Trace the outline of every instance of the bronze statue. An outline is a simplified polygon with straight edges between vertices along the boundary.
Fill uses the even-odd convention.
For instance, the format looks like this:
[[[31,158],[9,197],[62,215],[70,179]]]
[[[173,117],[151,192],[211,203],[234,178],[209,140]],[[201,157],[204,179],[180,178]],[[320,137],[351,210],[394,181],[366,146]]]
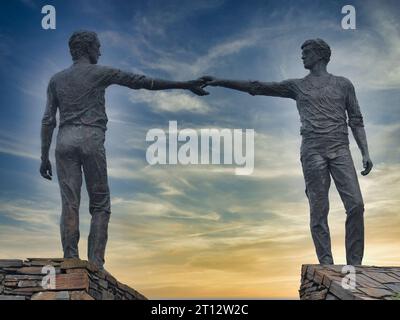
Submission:
[[[364,224],[363,220],[364,204],[352,158],[349,149],[348,130],[347,126],[351,127],[353,135],[362,154],[364,170],[360,174],[367,175],[372,168],[362,116],[352,83],[346,78],[333,75],[327,72],[327,65],[330,60],[331,50],[328,44],[321,39],[306,40],[301,47],[304,67],[310,71],[308,75],[301,79],[291,79],[279,82],[240,81],[219,79],[208,76],[201,78],[207,82],[204,86],[219,86],[246,92],[252,95],[274,96],[295,99],[300,116],[302,141],[301,150],[301,160],[310,210],[310,227],[318,258],[321,264],[333,264],[329,229],[327,220],[329,209],[329,202],[328,195],[332,176],[347,213],[346,224],[346,252],[347,264],[354,265],[361,265],[364,251]]]
[[[106,155],[104,145],[107,120],[105,109],[105,89],[113,83],[135,89],[161,90],[168,89],[187,89],[200,96],[209,94],[200,87],[205,81],[199,80],[180,82],[155,79],[109,67],[97,65],[100,55],[100,42],[95,32],[79,31],[72,34],[69,40],[69,45],[73,63],[70,67],[54,75],[50,80],[47,91],[47,103],[42,121],[41,138],[41,160],[40,173],[45,178],[51,180],[52,176],[52,170],[49,158],[49,152],[53,131],[56,126],[56,113],[59,108],[59,128],[55,153],[57,173],[62,201],[62,210],[60,227],[64,258],[79,258],[78,247],[79,235],[79,209],[83,170],[90,202],[89,210],[92,217],[88,242],[88,259],[101,269],[103,268],[108,226],[111,211],[110,206],[110,195],[107,174]]]

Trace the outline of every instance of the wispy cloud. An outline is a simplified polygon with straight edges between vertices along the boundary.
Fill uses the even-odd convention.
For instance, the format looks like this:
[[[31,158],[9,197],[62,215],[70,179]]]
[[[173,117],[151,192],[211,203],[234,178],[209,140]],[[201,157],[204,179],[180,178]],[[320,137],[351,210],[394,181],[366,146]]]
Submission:
[[[161,92],[143,91],[139,91],[130,95],[130,100],[133,102],[142,102],[148,104],[148,106],[156,111],[165,112],[174,112],[187,111],[195,113],[206,113],[210,109],[206,102],[200,98],[195,96],[184,93],[173,91],[175,92]]]
[[[210,97],[197,97],[185,91],[147,91],[113,87],[107,90],[107,112],[109,120],[106,142],[108,169],[112,200],[112,208],[106,266],[119,279],[152,298],[183,297],[298,297],[300,264],[317,262],[309,229],[309,210],[299,156],[300,141],[298,115],[294,101],[265,97],[253,97],[228,89],[210,88]],[[358,11],[361,23],[355,32],[341,30],[337,20],[322,6],[311,14],[298,7],[263,6],[263,10],[236,12],[242,18],[234,25],[221,31],[218,22],[235,14],[236,5],[226,5],[222,14],[223,1],[203,1],[196,3],[168,2],[130,2],[124,9],[107,1],[93,3],[84,1],[80,18],[92,26],[101,21],[99,28],[103,53],[101,62],[137,73],[174,80],[188,80],[206,73],[241,79],[277,80],[303,76],[306,72],[300,62],[300,44],[309,37],[323,37],[331,44],[333,52],[330,71],[350,78],[356,85],[358,97],[362,103],[371,155],[375,165],[369,176],[359,178],[365,203],[366,249],[365,264],[398,264],[399,197],[399,114],[396,108],[399,79],[396,65],[399,48],[398,23],[390,7],[369,2]],[[12,184],[3,183],[0,206],[0,244],[2,258],[37,256],[61,256],[58,226],[61,207],[59,191],[56,179],[50,182],[39,177],[36,163],[32,172],[23,171],[39,160],[40,145],[39,133],[47,83],[51,75],[70,63],[41,50],[40,55],[31,55],[32,65],[13,73],[17,78],[11,89],[26,103],[4,110],[4,128],[0,134],[0,147],[4,175],[16,173]],[[178,127],[205,128],[255,128],[255,170],[251,176],[235,176],[231,165],[149,166],[145,159],[146,132],[153,127],[167,128],[169,120],[178,120]],[[345,263],[344,240],[345,210],[333,184],[330,195],[330,225],[336,262]],[[86,189],[82,187],[80,257],[86,258],[86,241],[90,219]],[[5,35],[0,37],[0,59],[9,59],[10,53],[20,58],[11,48],[13,36]],[[192,27],[200,14],[204,19],[203,27],[207,38],[197,39],[181,26]],[[351,146],[357,171],[361,171],[361,156],[353,139]],[[39,38],[31,39],[20,33],[31,47],[49,44]],[[69,60],[66,44],[67,37],[54,42]]]
[[[262,33],[258,33],[256,30],[248,34],[240,35],[237,37],[232,39],[226,40],[220,44],[211,47],[206,54],[198,57],[191,61],[187,61],[177,60],[176,57],[170,57],[163,55],[155,61],[145,61],[144,64],[151,69],[162,70],[174,76],[174,77],[183,78],[198,76],[208,72],[213,67],[218,64],[220,64],[224,57],[233,55],[248,47],[251,47],[257,44],[258,40],[262,38]]]
[[[6,132],[2,131],[4,132],[0,132],[0,152],[3,153],[20,157],[30,158],[28,159],[36,160],[40,159],[40,153],[38,146],[35,151],[34,147],[39,145],[37,139],[32,139],[31,143],[27,144],[27,137],[18,137],[14,135],[10,134],[10,132]]]
[[[400,35],[399,30],[400,26],[396,14],[392,12],[390,6],[383,3],[378,6],[373,1],[369,1],[364,4],[362,11],[369,14],[367,14],[368,21],[374,28],[360,28],[350,36],[336,42],[334,48],[332,61],[338,73],[351,75],[351,77],[360,88],[367,89],[382,89],[399,88],[400,84],[400,66],[394,62],[400,54]]]

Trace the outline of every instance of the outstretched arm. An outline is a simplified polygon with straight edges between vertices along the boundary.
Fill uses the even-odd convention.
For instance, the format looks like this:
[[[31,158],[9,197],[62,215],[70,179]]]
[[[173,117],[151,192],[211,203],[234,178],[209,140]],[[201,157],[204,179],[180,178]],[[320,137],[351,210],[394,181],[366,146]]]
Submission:
[[[231,89],[245,92],[250,93],[253,87],[253,85],[251,81],[232,80],[224,79],[220,79],[209,76],[205,76],[201,78],[205,81],[205,86],[214,86],[223,87]]]
[[[201,96],[206,95],[208,95],[208,92],[207,92],[203,89],[200,87],[204,84],[204,80],[178,81],[173,81],[158,79],[149,78],[150,80],[150,84],[143,88],[153,90],[177,89],[186,89],[191,91],[196,94]]]
[[[56,114],[58,103],[54,89],[54,83],[50,80],[47,91],[47,101],[45,111],[42,119],[41,134],[41,160],[40,173],[42,177],[51,180],[52,178],[52,171],[51,164],[49,158],[49,152],[53,134],[54,129],[56,126]]]
[[[209,86],[218,86],[241,91],[246,92],[252,95],[260,95],[282,97],[296,99],[296,88],[295,84],[293,80],[288,80],[280,82],[270,82],[250,81],[232,80],[224,79],[220,79],[209,76],[205,76],[200,79],[206,82],[202,87]]]
[[[346,105],[348,116],[348,121],[350,128],[351,126],[352,133],[361,152],[363,161],[363,167],[364,169],[361,173],[362,175],[366,175],[372,170],[373,164],[370,158],[368,147],[367,139],[364,127],[363,119],[358,102],[356,96],[354,87],[349,80],[348,88],[348,92],[347,96]]]
[[[104,67],[104,72],[105,74],[103,79],[105,86],[116,84],[128,87],[132,89],[162,90],[169,89],[184,89],[189,90],[194,93],[201,96],[209,94],[200,86],[204,85],[205,81],[201,79],[188,81],[174,81],[152,78],[146,76],[123,71],[118,69]]]

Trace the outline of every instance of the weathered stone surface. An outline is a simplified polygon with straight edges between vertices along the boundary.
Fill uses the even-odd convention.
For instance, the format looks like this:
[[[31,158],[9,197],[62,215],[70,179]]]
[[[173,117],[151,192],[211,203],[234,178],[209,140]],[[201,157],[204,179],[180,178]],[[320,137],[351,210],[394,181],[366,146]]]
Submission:
[[[15,267],[21,267],[23,265],[23,261],[22,260],[12,259],[0,259],[0,268]]]
[[[96,300],[102,300],[102,293],[99,291],[95,289],[91,288],[89,288],[89,295],[93,297]]]
[[[24,288],[16,288],[9,291],[7,292],[11,294],[27,295],[31,296],[33,293],[43,291],[45,290],[40,286],[36,287]]]
[[[21,274],[26,274],[43,275],[42,270],[44,268],[36,266],[32,266],[30,267],[23,267],[16,270],[16,273]]]
[[[366,275],[382,283],[394,283],[399,282],[399,280],[383,272],[365,272]]]
[[[375,288],[360,288],[360,291],[364,292],[364,293],[373,298],[381,298],[389,296],[393,296],[394,292],[385,289]]]
[[[313,286],[314,283],[312,281],[308,281],[304,283],[303,282],[300,288],[300,290],[301,290],[305,289],[304,290]]]
[[[107,281],[114,285],[118,284],[117,283],[117,280],[110,274],[105,274],[107,275],[105,277]]]
[[[328,293],[325,298],[325,300],[339,300],[339,298],[338,298],[332,294],[330,293]]]
[[[392,272],[390,272],[386,274],[392,277],[393,277],[398,280],[399,283],[400,281],[400,274],[398,273]]]
[[[332,281],[329,291],[330,292],[341,300],[355,300],[354,291],[348,289],[344,289],[342,286],[342,283],[337,281]]]
[[[83,273],[72,273],[68,274],[60,274],[56,276],[56,289],[54,290],[72,290],[81,289],[88,290],[89,286],[89,280],[87,275]]]
[[[373,298],[369,296],[365,295],[362,295],[360,294],[356,296],[356,300],[378,300],[380,299]]]
[[[147,300],[147,298],[143,295],[139,293],[139,292],[128,286],[126,286],[126,289],[128,293],[129,293],[137,299],[140,300]]]
[[[332,281],[334,281],[337,279],[332,279],[332,278],[328,276],[330,275],[324,275],[322,282],[322,285],[327,288],[330,288]]]
[[[3,273],[9,274],[11,273],[15,273],[16,271],[17,269],[18,271],[18,267],[5,267],[1,269]]]
[[[324,299],[329,300],[358,300],[395,299],[400,291],[400,281],[398,277],[400,274],[400,267],[355,266],[355,287],[348,289],[348,285],[352,282],[348,282],[348,271],[342,273],[343,265],[303,265],[301,271],[301,284],[299,292],[300,298],[304,300],[320,300]],[[345,280],[346,286],[341,283],[345,276]]]
[[[385,286],[395,292],[396,292],[400,294],[400,283],[387,283],[389,284],[385,284]]]
[[[323,270],[317,269],[316,268],[314,275],[313,282],[316,282],[317,284],[321,284],[324,276]]]
[[[307,272],[307,267],[309,266],[305,265],[302,265],[302,267],[301,274],[303,278],[305,276]]]
[[[87,292],[83,291],[72,291],[70,294],[70,300],[95,300],[94,298],[90,296]]]
[[[102,289],[107,289],[108,287],[108,282],[106,280],[100,279],[98,281],[100,287],[104,288]]]
[[[309,298],[309,300],[325,300],[328,290],[326,289],[324,289],[320,291],[317,291],[310,293]]]
[[[363,274],[357,274],[356,276],[356,280],[357,286],[364,287],[373,287],[377,288],[382,287],[382,284],[374,279]]]
[[[9,295],[0,295],[0,300],[26,300],[26,297],[25,296]]]
[[[5,281],[12,281],[29,280],[40,280],[44,277],[43,276],[35,275],[23,275],[17,274],[19,275],[14,274],[10,274],[5,276]]]
[[[29,266],[44,266],[49,265],[57,267],[61,265],[61,262],[59,262],[48,260],[32,260],[34,261],[29,261]]]
[[[396,277],[400,279],[400,271],[393,271],[389,274],[391,275],[395,275]]]
[[[98,272],[99,271],[97,267],[91,263],[87,261],[78,259],[65,259],[61,264],[61,269],[71,269],[78,268],[80,269],[85,268],[90,271],[94,272]]]
[[[114,298],[115,298],[113,293],[106,291],[102,291],[102,300],[114,300]]]
[[[124,284],[120,283],[110,274],[106,271],[100,271],[93,265],[89,262],[77,259],[43,258],[30,258],[27,260],[1,260],[4,266],[0,268],[0,296],[4,299],[61,300],[115,300],[122,299],[137,300],[147,299],[142,294]],[[51,273],[46,272],[42,273],[42,268],[47,265],[53,266],[56,274],[55,279],[55,288],[42,288],[42,281],[46,275],[47,280],[46,284],[51,284]]]
[[[316,265],[323,268],[326,268],[334,272],[335,273],[341,273],[343,269],[343,266],[345,265],[328,265],[326,266]]]
[[[31,300],[56,300],[56,298],[57,292],[51,292],[45,291],[47,292],[39,292],[32,295]]]
[[[60,263],[64,261],[65,260],[67,259],[64,258],[27,258],[27,260],[31,262],[34,261],[45,261],[56,262]]]
[[[88,273],[87,269],[79,268],[76,268],[72,269],[67,269],[65,270],[67,274],[70,273],[81,273],[88,274]]]
[[[36,281],[32,280],[22,280],[18,282],[18,287],[34,287],[41,286],[41,282]]]
[[[16,287],[18,284],[18,280],[9,280],[11,281],[5,280],[4,282],[4,286],[9,287]]]
[[[35,293],[31,298],[31,300],[70,300],[70,295],[68,291],[61,291],[57,292],[55,291],[53,292],[49,291],[45,291],[47,292],[43,292]]]

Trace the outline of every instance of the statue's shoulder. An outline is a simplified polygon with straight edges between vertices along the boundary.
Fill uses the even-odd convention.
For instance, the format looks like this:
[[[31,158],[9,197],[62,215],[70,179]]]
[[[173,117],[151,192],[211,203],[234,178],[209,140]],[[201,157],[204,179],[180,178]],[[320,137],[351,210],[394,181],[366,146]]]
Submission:
[[[304,79],[302,78],[291,78],[284,80],[284,81],[288,82],[297,83],[301,81],[302,80]]]
[[[93,77],[97,79],[102,79],[113,76],[114,75],[117,73],[118,73],[119,69],[109,66],[96,64],[92,64],[94,65],[91,65],[91,68],[90,72]]]
[[[95,72],[102,73],[106,73],[115,72],[117,69],[110,66],[95,64],[96,65],[92,65]]]
[[[300,87],[303,83],[307,81],[306,77],[302,77],[304,78],[291,78],[284,81],[287,82],[287,83],[297,87]]]
[[[62,70],[54,74],[50,79],[50,83],[56,83],[64,80],[65,78],[68,74],[70,70],[70,67],[67,68]]]
[[[337,83],[342,86],[345,87],[349,87],[353,86],[352,82],[347,78],[343,76],[339,76],[335,75],[332,74],[332,75]]]

